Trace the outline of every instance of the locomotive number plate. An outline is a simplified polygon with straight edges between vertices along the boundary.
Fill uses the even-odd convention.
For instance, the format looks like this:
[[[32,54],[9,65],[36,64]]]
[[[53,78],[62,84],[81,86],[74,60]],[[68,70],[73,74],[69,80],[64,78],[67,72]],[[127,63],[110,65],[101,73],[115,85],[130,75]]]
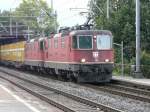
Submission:
[[[96,58],[99,56],[98,52],[93,52],[93,57]]]

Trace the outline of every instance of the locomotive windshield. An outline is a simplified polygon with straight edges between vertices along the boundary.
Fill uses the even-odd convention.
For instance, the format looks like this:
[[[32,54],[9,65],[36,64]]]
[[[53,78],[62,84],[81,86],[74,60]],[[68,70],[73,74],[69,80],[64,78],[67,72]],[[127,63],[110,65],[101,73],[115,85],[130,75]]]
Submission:
[[[79,48],[82,49],[92,49],[92,36],[80,36],[78,37],[79,41]]]
[[[111,49],[112,48],[111,37],[108,35],[97,35],[97,49]]]
[[[74,36],[73,39],[73,48],[78,49],[92,49],[92,36],[82,35],[78,36]]]

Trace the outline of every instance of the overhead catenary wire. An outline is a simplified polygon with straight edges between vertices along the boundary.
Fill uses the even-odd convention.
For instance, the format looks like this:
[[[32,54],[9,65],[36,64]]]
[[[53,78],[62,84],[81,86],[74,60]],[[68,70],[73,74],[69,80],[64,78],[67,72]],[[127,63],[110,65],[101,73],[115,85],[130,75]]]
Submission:
[[[68,21],[69,18],[72,18],[77,16],[78,15],[80,14],[75,14],[73,15],[62,18],[60,18],[64,20],[62,21]]]

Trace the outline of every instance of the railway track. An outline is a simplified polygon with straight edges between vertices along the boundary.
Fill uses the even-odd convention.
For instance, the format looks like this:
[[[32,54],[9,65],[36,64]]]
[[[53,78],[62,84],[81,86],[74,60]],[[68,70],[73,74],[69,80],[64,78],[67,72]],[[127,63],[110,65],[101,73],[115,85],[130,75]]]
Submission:
[[[110,93],[121,96],[137,100],[146,102],[150,103],[150,91],[146,89],[140,89],[133,86],[129,86],[118,84],[110,83],[112,84],[98,85],[85,84],[85,86],[98,90]]]
[[[50,87],[46,85],[41,82],[38,82],[34,80],[30,79],[28,79],[20,75],[19,76],[9,72],[0,70],[2,71],[1,72],[5,73],[5,75],[0,75],[0,78],[4,79],[17,86],[36,96],[45,101],[61,109],[66,112],[101,112],[123,112],[123,111],[106,105],[98,103],[96,103],[88,99],[82,98],[78,96],[71,94],[68,93],[54,88]]]

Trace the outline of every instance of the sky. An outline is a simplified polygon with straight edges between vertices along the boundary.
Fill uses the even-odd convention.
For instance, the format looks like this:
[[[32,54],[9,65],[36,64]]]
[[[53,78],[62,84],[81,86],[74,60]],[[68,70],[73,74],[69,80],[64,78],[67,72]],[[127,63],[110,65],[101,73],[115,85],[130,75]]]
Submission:
[[[56,9],[58,17],[57,20],[60,26],[73,26],[79,24],[79,25],[82,24],[86,21],[86,16],[87,14],[83,13],[85,14],[81,15],[80,12],[86,12],[88,7],[87,8],[88,2],[90,0],[53,0],[53,6],[55,11]],[[10,10],[10,8],[13,9],[18,6],[21,2],[23,0],[0,0],[0,9],[3,10]],[[51,5],[51,0],[45,0],[49,5],[50,7]],[[72,9],[74,8],[86,8],[84,9]]]

